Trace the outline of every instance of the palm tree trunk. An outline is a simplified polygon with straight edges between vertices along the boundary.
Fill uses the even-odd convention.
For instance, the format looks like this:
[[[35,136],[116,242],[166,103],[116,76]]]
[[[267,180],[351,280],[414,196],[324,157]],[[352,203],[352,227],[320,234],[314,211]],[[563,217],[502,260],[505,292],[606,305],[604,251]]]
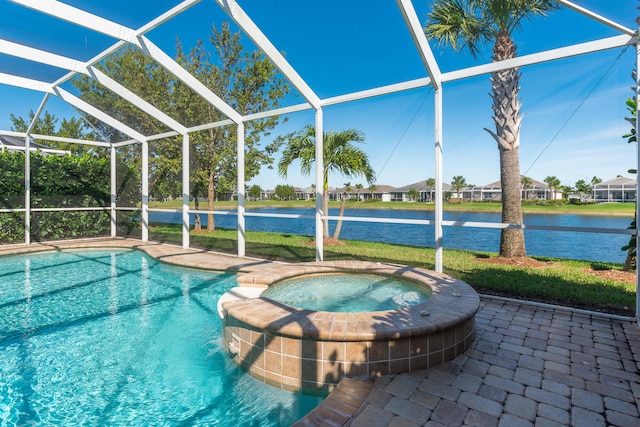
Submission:
[[[517,148],[512,150],[500,150],[501,181],[502,183],[502,223],[517,224],[522,224],[523,221],[520,192],[519,165],[519,157]],[[503,229],[501,233],[500,248],[500,256],[511,258],[514,257],[522,257],[526,256],[524,237],[524,230],[520,229]]]
[[[342,225],[342,219],[339,219],[337,223],[336,227],[334,231],[333,239],[338,240]],[[342,197],[339,213],[339,216],[342,217],[344,213],[346,198],[346,194],[343,194]]]
[[[520,130],[522,117],[520,113],[521,104],[519,100],[519,69],[515,68],[496,72],[491,74],[493,107],[496,132],[486,129],[497,142],[500,155],[500,160],[502,195],[502,223],[523,224],[520,187],[521,181],[519,158]],[[509,258],[526,256],[524,237],[524,229],[502,229],[500,245],[500,256]],[[493,61],[500,61],[516,57],[516,46],[508,32],[502,32],[498,36],[493,49]]]
[[[208,210],[211,212],[214,210],[214,197],[215,193],[214,188],[214,174],[211,170],[208,179]],[[211,232],[215,231],[214,217],[213,213],[209,213],[207,219],[207,232]]]
[[[326,187],[323,191],[323,213],[326,217],[329,213],[328,208],[329,210],[328,190]],[[323,234],[325,238],[329,238],[329,232],[328,219],[323,220],[323,227],[324,229]]]
[[[195,219],[194,230],[197,231],[201,231],[201,218],[199,213],[195,213]],[[194,193],[194,207],[196,211],[199,210],[199,195],[196,191],[196,193]]]

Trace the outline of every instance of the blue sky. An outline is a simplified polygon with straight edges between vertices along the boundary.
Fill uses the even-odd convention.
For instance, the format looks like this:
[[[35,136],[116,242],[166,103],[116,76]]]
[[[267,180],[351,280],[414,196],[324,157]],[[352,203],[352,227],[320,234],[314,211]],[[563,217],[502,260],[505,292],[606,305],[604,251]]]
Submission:
[[[634,48],[612,50],[522,68],[521,98],[525,115],[522,127],[520,156],[522,173],[540,181],[552,174],[567,186],[596,175],[604,180],[627,174],[627,170],[635,167],[636,150],[620,136],[629,131],[625,102],[632,94],[631,70],[635,68]],[[395,1],[329,0],[321,2],[241,0],[237,1],[321,99],[427,76]],[[365,149],[378,176],[377,185],[403,186],[434,176],[433,122],[433,90],[426,88],[326,108],[324,114],[325,130],[357,129],[365,133]],[[492,128],[489,75],[444,84],[443,177],[446,183],[461,174],[470,184],[482,185],[499,180],[498,150],[494,141],[483,128]],[[85,61],[115,41],[108,37],[55,20],[5,1],[0,3],[0,37]],[[566,9],[561,9],[527,23],[514,36],[520,56],[620,34],[614,30]],[[205,0],[148,34],[149,38],[172,56],[177,35],[186,47],[209,36],[211,26],[228,19],[213,0]],[[70,0],[64,1],[135,29],[180,1]],[[30,109],[37,110],[42,94],[0,85],[0,129],[10,129],[9,113],[25,117]],[[637,2],[633,0],[584,0],[575,2],[634,30]],[[61,77],[65,71],[0,55],[0,71],[48,81]],[[478,58],[431,44],[442,72],[490,62],[490,47]],[[249,182],[267,189],[282,184],[309,186],[315,178],[300,176],[294,162],[286,180],[267,168]],[[272,132],[272,137],[313,123],[314,113],[307,111],[287,116],[288,121]],[[61,119],[76,113],[63,102],[52,96],[46,108]],[[419,19],[424,22],[430,2],[413,0]],[[341,186],[346,182],[367,184],[363,180],[331,176],[330,185]],[[301,103],[302,97],[288,97],[286,105]]]

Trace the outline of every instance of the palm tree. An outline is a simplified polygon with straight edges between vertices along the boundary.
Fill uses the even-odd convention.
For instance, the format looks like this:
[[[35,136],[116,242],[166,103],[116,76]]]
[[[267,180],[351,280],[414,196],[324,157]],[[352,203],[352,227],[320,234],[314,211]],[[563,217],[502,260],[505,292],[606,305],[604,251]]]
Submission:
[[[544,180],[545,183],[549,186],[551,193],[551,200],[555,200],[556,196],[555,198],[556,190],[561,187],[560,186],[561,182],[557,177],[553,176],[547,176]]]
[[[591,186],[591,190],[592,200],[594,203],[596,200],[596,186],[602,182],[602,179],[596,176],[593,176],[590,182]]]
[[[522,188],[524,195],[525,198],[529,198],[527,190],[532,188],[532,179],[526,176],[522,176],[521,181]]]
[[[359,183],[355,185],[357,196],[357,201],[360,201],[360,193],[363,188],[363,185],[360,183]]]
[[[408,197],[410,201],[417,201],[420,196],[420,195],[419,191],[414,188],[410,188],[407,194]]]
[[[330,172],[338,172],[347,177],[357,177],[363,175],[368,182],[373,182],[376,174],[370,165],[368,157],[365,152],[351,142],[364,142],[364,136],[361,132],[354,129],[349,129],[341,132],[334,132],[330,131],[323,134],[323,158],[324,162],[323,175],[323,214],[328,214],[328,180]],[[278,165],[278,174],[286,179],[288,168],[294,160],[300,160],[302,174],[307,176],[311,174],[312,166],[315,162],[315,129],[314,125],[308,125],[301,130],[288,135],[283,138],[287,140],[287,144],[284,149]],[[324,220],[324,237],[329,238],[328,221]]]
[[[434,178],[429,178],[425,181],[425,185],[427,186],[429,196],[428,200],[430,203],[433,199],[432,194],[433,194],[433,190],[435,186],[436,182]]]
[[[480,52],[480,47],[485,43],[493,43],[493,61],[498,62],[516,57],[516,46],[511,34],[519,28],[522,21],[536,15],[543,15],[557,5],[551,0],[436,0],[428,16],[425,32],[428,39],[435,39],[441,44],[447,44],[456,49],[467,47],[474,57]],[[502,223],[522,224],[519,153],[521,120],[519,94],[519,68],[513,68],[492,73],[491,78],[494,119],[496,132],[486,129],[497,142],[500,156],[502,196]],[[500,256],[507,257],[525,257],[526,253],[523,229],[505,229],[501,231]]]
[[[570,185],[560,186],[562,193],[563,199],[568,200],[570,195],[574,192],[574,188]]]
[[[460,191],[461,189],[467,187],[466,180],[463,176],[454,176],[452,181],[451,183],[452,187],[456,192],[458,202],[461,202],[460,195]]]
[[[374,184],[370,184],[368,189],[371,193],[371,198],[373,201],[374,197],[374,193],[377,189],[377,186]]]
[[[586,181],[581,179],[575,183],[575,190],[579,193],[580,197],[580,202],[584,202],[586,198],[585,196],[589,194],[591,190],[590,186]]]

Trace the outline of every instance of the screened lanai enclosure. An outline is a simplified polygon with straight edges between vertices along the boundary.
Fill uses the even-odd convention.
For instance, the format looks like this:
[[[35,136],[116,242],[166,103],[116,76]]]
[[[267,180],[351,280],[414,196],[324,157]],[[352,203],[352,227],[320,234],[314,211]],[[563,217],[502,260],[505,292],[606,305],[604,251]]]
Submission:
[[[356,2],[326,1],[301,6],[299,1],[171,0],[153,1],[3,0],[0,15],[0,135],[26,141],[11,152],[33,152],[30,156],[3,157],[0,234],[1,243],[23,243],[80,237],[136,235],[144,241],[155,238],[150,230],[150,215],[161,213],[177,216],[182,226],[182,247],[191,247],[191,230],[197,225],[213,227],[217,218],[233,216],[237,232],[236,256],[246,257],[247,217],[266,217],[295,224],[302,216],[245,210],[249,187],[283,184],[315,188],[315,260],[324,261],[323,221],[377,225],[392,222],[433,229],[434,270],[442,272],[445,227],[471,227],[481,229],[546,229],[540,226],[506,223],[490,216],[486,221],[447,221],[443,215],[443,184],[454,175],[464,175],[478,187],[497,179],[500,169],[495,140],[483,128],[492,127],[491,77],[506,69],[519,72],[523,110],[528,116],[522,119],[521,174],[541,178],[582,166],[581,178],[614,171],[595,169],[590,164],[618,167],[620,176],[637,167],[638,151],[622,137],[634,125],[624,119],[632,114],[625,102],[637,96],[637,60],[637,3],[631,0],[611,2],[560,0],[543,16],[523,20],[514,33],[518,55],[501,61],[492,54],[491,45],[479,46],[475,56],[462,48],[458,53],[424,34],[432,1]],[[434,177],[435,216],[429,220],[331,215],[323,206],[325,132],[360,129],[379,184],[400,186]],[[287,136],[311,125],[315,147],[310,176],[296,174],[294,163],[285,178],[274,171]],[[565,229],[559,231],[592,233],[594,242],[603,235],[634,236],[636,229]],[[215,201],[234,199],[236,209],[215,210]],[[161,209],[149,207],[152,200],[176,200]],[[336,176],[330,184],[339,188],[347,178]],[[358,191],[373,193],[373,182]]]

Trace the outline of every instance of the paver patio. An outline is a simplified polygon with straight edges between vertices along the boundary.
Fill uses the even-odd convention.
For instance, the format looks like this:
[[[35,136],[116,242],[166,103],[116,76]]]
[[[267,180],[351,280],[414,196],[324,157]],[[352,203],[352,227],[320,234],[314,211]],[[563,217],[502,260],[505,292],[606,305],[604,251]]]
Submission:
[[[504,427],[527,426],[621,426],[640,427],[640,329],[635,322],[624,319],[506,300],[483,297],[476,319],[476,338],[472,349],[452,361],[431,369],[376,378],[362,406],[344,424],[352,427],[413,426],[497,426]],[[308,417],[298,425],[337,425]],[[325,406],[331,406],[331,401],[325,401]]]

